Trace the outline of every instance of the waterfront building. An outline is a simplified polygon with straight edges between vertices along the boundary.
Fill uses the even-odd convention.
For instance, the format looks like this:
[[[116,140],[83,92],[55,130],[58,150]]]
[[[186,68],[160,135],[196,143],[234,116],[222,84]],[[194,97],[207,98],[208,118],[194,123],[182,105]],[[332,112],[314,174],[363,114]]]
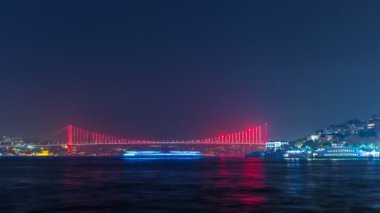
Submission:
[[[289,142],[285,141],[271,141],[266,143],[266,150],[269,151],[276,151],[280,149],[283,149],[289,146]]]

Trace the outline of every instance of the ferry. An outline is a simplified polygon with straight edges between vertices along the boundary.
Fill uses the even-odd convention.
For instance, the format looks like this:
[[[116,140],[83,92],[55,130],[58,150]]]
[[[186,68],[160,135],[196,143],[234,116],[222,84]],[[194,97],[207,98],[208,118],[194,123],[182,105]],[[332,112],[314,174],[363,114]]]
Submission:
[[[332,148],[327,148],[319,150],[318,150],[314,153],[314,157],[319,158],[370,158],[371,156],[366,155],[366,153],[365,152],[353,147],[334,147]]]
[[[166,152],[162,151],[126,151],[123,153],[123,157],[129,159],[198,159],[202,158],[202,156],[201,152],[197,151],[170,151]]]

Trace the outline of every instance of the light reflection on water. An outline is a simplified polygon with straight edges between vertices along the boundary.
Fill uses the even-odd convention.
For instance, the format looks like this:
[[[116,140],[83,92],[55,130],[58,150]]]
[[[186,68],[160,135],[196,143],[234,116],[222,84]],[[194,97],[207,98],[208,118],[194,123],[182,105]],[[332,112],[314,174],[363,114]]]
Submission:
[[[32,211],[41,212],[71,211],[86,212],[133,211],[149,211],[166,210],[176,212],[185,210],[226,212],[237,211],[245,212],[302,211],[352,211],[356,212],[367,211],[380,211],[380,161],[278,161],[258,159],[221,158],[193,160],[129,161],[119,158],[1,158],[0,163],[0,212],[28,212]]]

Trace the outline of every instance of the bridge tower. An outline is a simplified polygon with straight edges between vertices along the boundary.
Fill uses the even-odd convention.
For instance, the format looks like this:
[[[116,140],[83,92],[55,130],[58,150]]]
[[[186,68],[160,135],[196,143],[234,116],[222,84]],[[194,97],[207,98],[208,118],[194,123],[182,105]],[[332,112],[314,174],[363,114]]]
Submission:
[[[68,155],[71,155],[72,154],[72,150],[73,134],[73,127],[72,125],[68,125],[67,128],[67,151]]]

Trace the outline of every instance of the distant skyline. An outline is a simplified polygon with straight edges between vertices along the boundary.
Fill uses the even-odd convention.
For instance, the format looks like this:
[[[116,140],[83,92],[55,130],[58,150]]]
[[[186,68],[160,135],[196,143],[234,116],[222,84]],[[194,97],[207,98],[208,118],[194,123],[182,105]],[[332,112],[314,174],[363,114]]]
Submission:
[[[239,1],[96,1],[36,1],[6,0],[0,2],[0,134],[47,138],[58,128],[71,124],[117,136],[140,138],[173,139],[201,138],[238,130],[262,123],[270,124],[270,139],[295,140],[330,124],[341,123],[354,118],[365,119],[376,113],[380,113],[380,102],[377,97],[380,87],[380,1],[333,1],[329,0],[313,1],[266,1],[245,0]]]

